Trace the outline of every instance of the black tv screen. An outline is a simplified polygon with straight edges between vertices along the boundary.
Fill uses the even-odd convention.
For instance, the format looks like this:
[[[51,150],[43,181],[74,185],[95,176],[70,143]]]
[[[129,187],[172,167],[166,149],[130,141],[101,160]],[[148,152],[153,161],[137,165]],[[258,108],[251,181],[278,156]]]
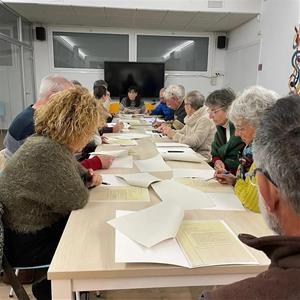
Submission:
[[[150,63],[128,62],[104,62],[104,78],[108,85],[108,90],[110,91],[111,97],[115,97],[119,98],[123,97],[127,95],[128,88],[131,86],[137,86],[141,97],[144,98],[151,98],[159,96],[159,91],[164,85],[164,74],[165,68],[164,63]]]

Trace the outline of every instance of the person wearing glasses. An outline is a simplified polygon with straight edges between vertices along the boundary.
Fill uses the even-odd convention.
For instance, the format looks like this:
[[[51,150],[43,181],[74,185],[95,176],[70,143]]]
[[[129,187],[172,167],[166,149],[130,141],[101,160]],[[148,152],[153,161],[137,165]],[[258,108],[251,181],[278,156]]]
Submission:
[[[218,169],[215,174],[216,178],[220,183],[234,186],[235,193],[243,204],[245,208],[255,212],[259,212],[257,188],[248,175],[255,170],[255,164],[253,163],[252,144],[258,126],[265,110],[273,106],[279,97],[277,93],[259,86],[254,86],[244,90],[242,94],[233,102],[229,112],[229,118],[233,123],[235,127],[235,135],[240,137],[246,145],[240,157],[240,164],[237,171],[236,176],[230,173],[225,169]]]
[[[199,91],[195,90],[188,93],[185,98],[184,101],[185,110],[187,115],[184,120],[185,125],[182,129],[178,130],[174,130],[166,126],[161,131],[171,139],[180,143],[184,143],[190,146],[195,152],[199,153],[209,160],[211,159],[211,144],[216,130],[213,122],[208,118],[208,114],[204,104],[205,98]]]
[[[166,89],[164,93],[164,97],[166,101],[167,106],[174,111],[174,119],[167,122],[161,123],[161,122],[152,124],[154,125],[152,126],[158,130],[158,131],[162,132],[165,127],[168,126],[172,128],[173,129],[182,129],[184,126],[184,120],[186,116],[186,113],[184,105],[185,88],[181,85],[169,85]]]
[[[269,268],[258,276],[244,280],[206,292],[198,300],[257,299],[300,299],[300,287],[299,283],[300,269],[300,188],[299,182],[300,172],[299,150],[300,146],[300,99],[299,95],[292,95],[278,100],[275,105],[266,111],[256,132],[253,145],[253,155],[257,168],[255,173],[259,192],[259,204],[262,215],[268,226],[277,234],[258,238],[248,234],[240,234],[239,239],[248,246],[264,252],[271,260]],[[293,170],[288,162],[293,162]]]
[[[239,136],[235,136],[235,128],[232,122],[228,121],[228,111],[232,103],[236,97],[235,93],[230,88],[224,89],[216,90],[207,96],[205,104],[208,108],[209,118],[213,120],[216,126],[217,130],[213,141],[211,146],[211,150],[212,160],[211,165],[217,170],[227,170],[235,175],[239,164],[238,153],[243,149],[245,145]]]

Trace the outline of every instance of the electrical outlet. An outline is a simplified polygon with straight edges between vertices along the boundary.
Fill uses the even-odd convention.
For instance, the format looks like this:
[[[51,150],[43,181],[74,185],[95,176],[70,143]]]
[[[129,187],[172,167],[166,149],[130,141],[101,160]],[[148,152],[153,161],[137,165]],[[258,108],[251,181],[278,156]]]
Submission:
[[[212,76],[210,82],[212,86],[218,85],[217,84],[217,78],[215,75],[213,78]]]

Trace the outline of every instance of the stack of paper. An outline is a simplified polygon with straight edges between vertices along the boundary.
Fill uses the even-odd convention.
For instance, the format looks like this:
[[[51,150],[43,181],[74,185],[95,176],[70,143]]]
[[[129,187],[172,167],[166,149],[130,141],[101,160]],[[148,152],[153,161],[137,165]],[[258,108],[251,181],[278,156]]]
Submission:
[[[147,219],[150,224],[156,227],[160,225],[155,234],[151,229],[149,225],[144,224],[147,228],[144,235],[141,231],[141,222],[145,222],[146,216],[139,218],[136,216],[130,220],[123,220],[118,223],[112,222],[116,228],[115,255],[115,261],[124,263],[135,262],[143,262],[172,264],[190,268],[216,265],[237,264],[257,264],[258,262],[246,247],[240,242],[236,236],[224,221],[218,220],[185,220],[182,222],[176,237],[164,240],[156,244],[157,240],[161,239],[165,236],[171,236],[170,230],[161,234],[159,232],[162,228],[163,221],[160,222],[154,217],[159,214],[156,209],[154,214],[147,214]],[[116,216],[123,216],[131,212],[127,212],[119,211]],[[144,247],[140,242],[149,245]],[[120,233],[120,229],[126,234]],[[133,239],[129,238],[129,232]],[[147,247],[151,245],[155,245],[150,248]]]
[[[123,146],[128,146],[137,145],[137,142],[134,140],[123,139],[119,139],[112,137],[107,137],[107,140],[108,144],[118,145]]]
[[[171,143],[156,143],[157,149],[162,156],[164,160],[186,161],[187,162],[202,162],[207,160],[206,158],[192,150],[188,145],[184,144],[177,143],[173,143],[169,142]]]

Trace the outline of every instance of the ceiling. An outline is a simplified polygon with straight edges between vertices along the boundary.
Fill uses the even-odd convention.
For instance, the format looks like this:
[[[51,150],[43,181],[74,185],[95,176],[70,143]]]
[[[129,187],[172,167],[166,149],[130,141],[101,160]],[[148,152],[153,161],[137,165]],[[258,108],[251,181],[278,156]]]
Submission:
[[[243,24],[256,16],[256,13],[233,13],[201,12],[197,11],[193,12],[162,10],[119,9],[115,8],[97,7],[86,7],[72,6],[50,5],[20,3],[7,3],[5,4],[32,22],[42,24],[65,25],[99,27],[111,27],[156,30],[169,30],[199,32],[227,32]]]

